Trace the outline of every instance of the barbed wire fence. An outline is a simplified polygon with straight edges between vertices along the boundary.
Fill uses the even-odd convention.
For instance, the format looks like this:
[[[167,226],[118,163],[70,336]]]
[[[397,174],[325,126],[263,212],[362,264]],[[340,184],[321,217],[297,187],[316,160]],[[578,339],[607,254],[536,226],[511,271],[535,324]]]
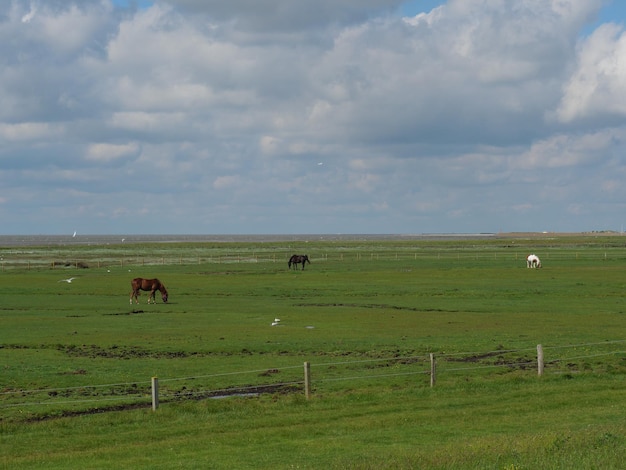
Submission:
[[[409,356],[398,355],[394,357],[311,363],[262,369],[170,378],[157,378],[121,383],[76,385],[72,387],[4,390],[0,392],[0,422],[3,410],[44,406],[54,415],[68,415],[151,407],[156,411],[161,404],[189,400],[258,396],[264,394],[303,394],[308,400],[318,391],[342,389],[363,390],[379,381],[395,378],[410,378],[403,386],[436,387],[442,376],[453,381],[459,376],[476,380],[487,379],[494,370],[501,374],[516,372],[521,374],[543,376],[546,369],[553,374],[597,373],[626,373],[626,340],[609,341],[561,346],[552,346],[509,350],[499,349],[481,352],[433,353]],[[416,376],[424,379],[418,382],[411,378]],[[217,383],[230,385],[210,387]],[[614,357],[610,362],[606,357]]]

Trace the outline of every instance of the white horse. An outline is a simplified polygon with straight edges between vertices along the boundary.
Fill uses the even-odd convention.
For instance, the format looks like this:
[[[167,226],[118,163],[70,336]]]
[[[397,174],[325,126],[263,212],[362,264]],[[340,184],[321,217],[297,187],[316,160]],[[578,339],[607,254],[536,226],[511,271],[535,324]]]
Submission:
[[[541,268],[541,262],[538,256],[534,254],[532,254],[527,256],[527,268]]]

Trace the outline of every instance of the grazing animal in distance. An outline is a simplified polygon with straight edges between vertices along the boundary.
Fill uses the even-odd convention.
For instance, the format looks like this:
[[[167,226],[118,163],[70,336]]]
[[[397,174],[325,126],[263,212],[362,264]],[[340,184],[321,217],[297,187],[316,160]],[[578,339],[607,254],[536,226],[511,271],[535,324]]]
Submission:
[[[293,264],[294,269],[297,269],[297,264],[302,264],[302,269],[303,271],[306,263],[307,261],[310,265],[310,259],[309,261],[308,255],[299,255],[293,254],[295,255],[292,255],[288,262],[289,269],[291,269]]]
[[[527,258],[527,268],[540,268],[542,267],[541,262],[538,256],[534,254],[530,254]]]
[[[163,283],[157,279],[152,279],[136,278],[131,281],[132,290],[130,296],[130,304],[132,305],[134,297],[136,303],[138,304],[138,296],[142,290],[150,292],[148,299],[148,305],[151,301],[156,304],[155,297],[155,291],[160,291],[163,302],[167,304],[168,298],[168,293]]]

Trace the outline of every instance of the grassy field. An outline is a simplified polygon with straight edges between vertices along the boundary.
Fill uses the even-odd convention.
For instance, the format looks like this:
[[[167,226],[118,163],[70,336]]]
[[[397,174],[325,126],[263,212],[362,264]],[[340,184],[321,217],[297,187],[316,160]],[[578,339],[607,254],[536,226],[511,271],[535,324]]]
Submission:
[[[373,240],[251,243],[188,243],[0,248],[3,263],[0,275],[0,387],[0,462],[3,468],[499,468],[621,468],[626,452],[626,346],[623,292],[626,285],[626,242],[622,236],[512,237],[473,240]],[[129,305],[130,279],[159,276],[169,290],[170,302],[147,305],[145,292],[139,305]],[[313,262],[303,271],[288,270],[286,261],[291,253],[308,253]],[[161,405],[155,413],[150,408],[150,377],[159,377]],[[313,394],[307,401],[303,391],[303,362],[311,363]],[[542,343],[547,361],[544,376],[537,377],[536,346]],[[534,251],[542,258],[544,269],[525,269],[525,256]],[[430,352],[437,358],[437,383],[430,388]],[[244,396],[265,386],[272,393]],[[207,397],[239,393],[220,400]],[[75,276],[73,283],[59,281]]]

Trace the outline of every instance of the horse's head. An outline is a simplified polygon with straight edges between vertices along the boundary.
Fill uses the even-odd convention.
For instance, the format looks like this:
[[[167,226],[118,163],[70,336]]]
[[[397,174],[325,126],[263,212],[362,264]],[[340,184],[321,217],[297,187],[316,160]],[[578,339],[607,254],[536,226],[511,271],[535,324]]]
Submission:
[[[162,302],[167,303],[168,299],[168,293],[164,286],[162,286],[161,291]]]

